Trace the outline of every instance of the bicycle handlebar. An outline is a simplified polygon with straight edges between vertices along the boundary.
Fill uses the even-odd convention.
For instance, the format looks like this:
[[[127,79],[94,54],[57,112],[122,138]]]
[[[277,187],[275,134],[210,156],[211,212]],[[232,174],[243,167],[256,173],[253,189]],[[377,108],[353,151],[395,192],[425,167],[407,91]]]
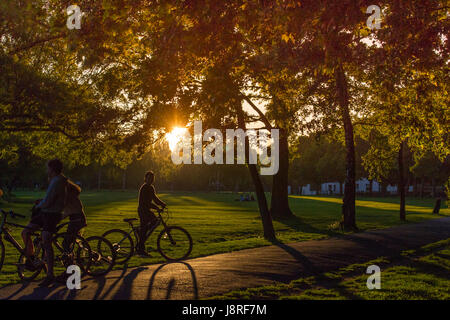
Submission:
[[[163,210],[159,211],[158,214],[162,219],[162,216],[160,216],[164,213],[166,214],[166,218],[163,220],[167,222],[168,221],[170,217],[168,208],[166,207],[164,207]]]

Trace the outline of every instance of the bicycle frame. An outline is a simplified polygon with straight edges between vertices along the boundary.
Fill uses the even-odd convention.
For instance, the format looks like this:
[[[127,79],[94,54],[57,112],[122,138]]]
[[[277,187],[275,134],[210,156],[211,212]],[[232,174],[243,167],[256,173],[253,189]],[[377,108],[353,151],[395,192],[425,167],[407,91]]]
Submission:
[[[10,226],[18,227],[23,228],[27,228],[27,226],[9,222],[5,221],[7,220],[7,213],[2,210],[2,222],[0,228],[0,239],[2,234],[3,234],[3,238],[14,246],[21,254],[26,255],[25,250],[16,240],[5,226],[9,225]],[[33,235],[38,235],[33,233]]]
[[[19,252],[20,253],[25,255],[25,251],[22,247],[17,241],[9,232],[8,230],[4,229],[1,231],[3,234],[3,238],[7,241],[11,243]]]
[[[145,243],[157,227],[161,224],[163,225],[165,231],[166,228],[167,230],[167,226],[166,222],[161,215],[161,213],[158,213],[157,221],[155,225],[149,230],[145,237],[145,242],[144,240]],[[127,223],[130,225],[131,229],[130,231],[126,233],[128,237],[129,236],[133,233],[136,240],[139,240],[139,234],[138,229],[139,231],[140,226],[134,226],[131,221]],[[125,236],[116,244],[120,245],[127,237]]]

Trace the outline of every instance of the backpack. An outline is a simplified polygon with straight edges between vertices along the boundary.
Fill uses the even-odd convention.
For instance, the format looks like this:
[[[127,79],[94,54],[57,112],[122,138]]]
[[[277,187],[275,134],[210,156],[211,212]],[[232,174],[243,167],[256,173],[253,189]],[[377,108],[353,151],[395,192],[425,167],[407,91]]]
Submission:
[[[71,181],[72,180],[67,179],[66,184],[66,189],[65,206],[72,200],[77,199],[81,192],[81,188],[78,185]]]

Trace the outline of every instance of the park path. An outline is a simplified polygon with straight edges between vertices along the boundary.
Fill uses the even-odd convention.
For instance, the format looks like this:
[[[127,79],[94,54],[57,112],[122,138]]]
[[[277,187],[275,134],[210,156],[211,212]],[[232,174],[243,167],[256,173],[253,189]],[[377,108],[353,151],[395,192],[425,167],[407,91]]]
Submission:
[[[0,289],[0,299],[175,299],[197,299],[225,293],[232,290],[272,284],[276,281],[287,282],[294,279],[323,272],[330,271],[355,263],[365,262],[377,257],[396,255],[402,250],[415,248],[450,237],[450,216],[414,224],[409,224],[334,238],[276,245],[266,247],[250,249],[187,260],[181,263],[159,264],[114,271],[104,278],[95,279],[89,278],[82,279],[82,289],[69,291],[64,285],[58,285],[48,288],[39,288],[36,283],[11,285]]]

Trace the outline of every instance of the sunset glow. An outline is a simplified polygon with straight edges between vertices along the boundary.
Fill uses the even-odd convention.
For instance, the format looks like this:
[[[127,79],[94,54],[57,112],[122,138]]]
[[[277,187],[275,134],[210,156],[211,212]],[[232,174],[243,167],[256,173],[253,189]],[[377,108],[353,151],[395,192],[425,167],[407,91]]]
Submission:
[[[169,147],[171,151],[175,150],[175,148],[177,144],[187,132],[187,128],[179,127],[175,127],[172,131],[166,134],[165,137],[165,138],[169,145]]]

